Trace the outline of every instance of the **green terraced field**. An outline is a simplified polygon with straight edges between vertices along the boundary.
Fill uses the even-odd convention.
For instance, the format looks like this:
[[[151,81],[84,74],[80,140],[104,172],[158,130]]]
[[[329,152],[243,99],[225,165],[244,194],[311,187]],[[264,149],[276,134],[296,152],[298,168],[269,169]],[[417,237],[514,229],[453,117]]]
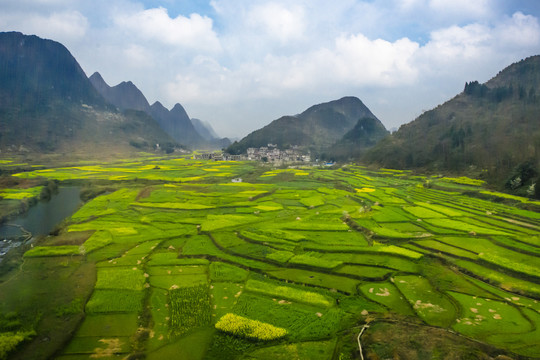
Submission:
[[[0,338],[23,341],[12,354],[14,359],[57,357],[63,359],[128,357],[205,359],[268,358],[351,359],[358,358],[357,336],[363,324],[372,323],[365,336],[369,350],[390,355],[415,344],[408,341],[386,343],[376,329],[396,328],[396,338],[411,338],[432,330],[435,346],[424,358],[438,358],[448,344],[461,343],[477,354],[540,357],[538,334],[540,327],[540,206],[523,198],[519,208],[487,200],[483,182],[472,179],[447,177],[435,179],[439,189],[424,188],[425,177],[388,169],[376,171],[353,165],[334,170],[324,168],[276,169],[250,162],[210,162],[184,158],[146,159],[34,170],[14,175],[21,178],[77,182],[103,193],[86,202],[54,235],[40,241],[25,253],[20,267],[0,276]],[[21,191],[3,189],[1,193],[23,196]],[[243,183],[231,183],[232,178],[243,178]],[[53,341],[41,341],[48,333]]]

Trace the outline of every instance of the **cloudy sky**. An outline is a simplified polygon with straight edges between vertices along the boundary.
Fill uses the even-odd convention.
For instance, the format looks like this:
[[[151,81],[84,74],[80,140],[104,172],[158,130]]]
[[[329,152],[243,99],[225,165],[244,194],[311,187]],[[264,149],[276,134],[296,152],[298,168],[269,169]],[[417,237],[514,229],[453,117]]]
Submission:
[[[158,100],[170,108],[179,101],[191,116],[209,121],[221,136],[241,137],[283,115],[299,113],[312,105],[350,95],[359,97],[389,129],[403,124],[461,92],[466,81],[487,81],[505,67],[528,56],[540,54],[540,1],[535,0],[189,0],[0,0],[0,31],[18,31],[60,41],[72,52],[88,76],[98,70],[111,86],[125,80],[132,80],[152,103]]]

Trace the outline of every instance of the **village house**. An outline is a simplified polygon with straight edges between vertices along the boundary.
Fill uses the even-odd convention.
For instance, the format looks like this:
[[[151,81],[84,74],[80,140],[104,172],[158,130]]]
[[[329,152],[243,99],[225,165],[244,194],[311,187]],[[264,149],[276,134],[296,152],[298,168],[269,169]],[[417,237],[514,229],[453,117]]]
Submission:
[[[285,150],[281,150],[274,144],[269,143],[267,146],[256,148],[249,148],[246,150],[246,154],[236,155],[220,152],[203,152],[194,156],[195,159],[221,161],[240,161],[245,160],[271,162],[273,163],[294,162],[310,162],[311,158],[309,154],[302,154],[297,145]]]

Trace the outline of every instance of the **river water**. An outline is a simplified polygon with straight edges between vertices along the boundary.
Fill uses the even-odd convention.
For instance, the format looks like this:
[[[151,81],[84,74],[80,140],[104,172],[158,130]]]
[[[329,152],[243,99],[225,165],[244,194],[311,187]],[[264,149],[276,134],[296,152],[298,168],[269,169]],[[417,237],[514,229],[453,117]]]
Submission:
[[[72,215],[81,204],[79,187],[59,187],[58,192],[52,195],[49,201],[40,201],[30,208],[26,213],[22,214],[15,218],[8,221],[0,226],[0,259],[9,249],[20,245],[20,242],[14,240],[21,236],[22,232],[18,226],[19,226],[30,232],[32,236],[45,235],[49,234],[62,220]],[[19,225],[17,226],[9,226],[11,225]]]

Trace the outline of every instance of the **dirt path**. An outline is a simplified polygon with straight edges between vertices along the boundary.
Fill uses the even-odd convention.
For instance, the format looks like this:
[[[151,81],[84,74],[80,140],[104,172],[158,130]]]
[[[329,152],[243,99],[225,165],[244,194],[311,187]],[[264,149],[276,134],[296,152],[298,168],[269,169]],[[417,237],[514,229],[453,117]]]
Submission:
[[[369,325],[365,324],[362,328],[357,338],[359,350],[361,360],[364,360],[360,338],[363,333],[365,330],[365,329],[369,327]]]

